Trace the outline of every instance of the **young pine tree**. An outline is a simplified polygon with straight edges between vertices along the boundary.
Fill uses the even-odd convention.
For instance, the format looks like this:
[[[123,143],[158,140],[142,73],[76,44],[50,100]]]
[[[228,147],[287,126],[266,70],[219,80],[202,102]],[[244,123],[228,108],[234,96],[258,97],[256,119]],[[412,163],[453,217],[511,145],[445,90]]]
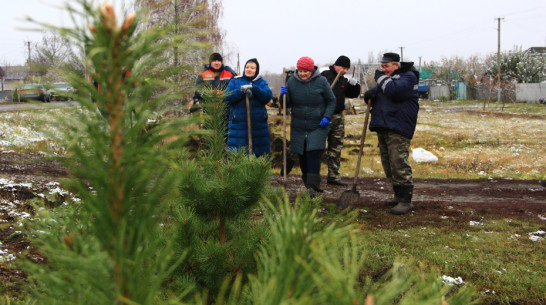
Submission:
[[[253,220],[250,214],[251,210],[257,207],[264,193],[268,188],[271,171],[269,157],[261,157],[249,156],[245,150],[237,151],[226,151],[225,144],[225,121],[226,103],[223,102],[224,94],[210,88],[205,88],[203,94],[205,100],[204,107],[207,149],[194,160],[183,160],[179,165],[179,175],[181,182],[179,187],[180,203],[175,207],[179,228],[178,248],[180,252],[189,249],[188,258],[176,272],[182,278],[190,277],[197,286],[209,290],[212,296],[217,294],[225,278],[241,273],[255,272],[256,265],[254,256],[266,234],[263,220]]]
[[[153,128],[149,128],[149,121],[160,117],[162,105],[182,94],[156,68],[170,60],[164,56],[174,45],[192,48],[183,42],[184,37],[175,35],[169,27],[149,29],[145,32],[135,31],[142,15],[131,14],[120,20],[109,3],[95,9],[88,0],[80,0],[81,8],[68,7],[69,11],[87,21],[86,27],[72,29],[64,28],[55,29],[65,37],[84,47],[86,68],[91,77],[92,83],[76,71],[68,71],[67,76],[78,92],[75,97],[81,104],[81,110],[73,117],[60,118],[60,123],[67,132],[59,139],[70,152],[66,161],[72,176],[67,186],[76,192],[81,201],[52,211],[44,210],[31,235],[31,241],[46,258],[45,262],[29,262],[24,269],[29,276],[27,288],[35,304],[160,304],[164,302],[159,290],[181,258],[173,257],[172,234],[163,228],[168,215],[168,198],[178,183],[176,175],[171,169],[175,157],[179,155],[184,138],[180,131],[188,121],[162,120]],[[164,141],[168,136],[172,141]]]

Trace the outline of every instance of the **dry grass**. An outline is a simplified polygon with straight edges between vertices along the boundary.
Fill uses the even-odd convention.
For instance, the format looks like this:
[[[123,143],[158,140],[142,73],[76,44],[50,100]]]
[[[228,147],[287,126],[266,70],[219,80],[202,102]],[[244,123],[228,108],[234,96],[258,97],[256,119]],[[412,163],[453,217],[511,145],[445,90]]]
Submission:
[[[411,144],[411,149],[420,147],[432,152],[440,159],[437,163],[417,163],[411,160],[414,176],[422,178],[475,178],[498,177],[524,179],[543,179],[546,171],[546,106],[537,104],[508,104],[502,112],[500,107],[491,106],[483,110],[481,102],[438,102],[420,101],[421,106],[416,132]],[[364,115],[346,115],[346,144],[341,156],[348,160],[342,163],[342,174],[353,177]],[[380,162],[376,136],[374,132],[367,132],[361,171],[361,176],[382,176],[383,173]]]

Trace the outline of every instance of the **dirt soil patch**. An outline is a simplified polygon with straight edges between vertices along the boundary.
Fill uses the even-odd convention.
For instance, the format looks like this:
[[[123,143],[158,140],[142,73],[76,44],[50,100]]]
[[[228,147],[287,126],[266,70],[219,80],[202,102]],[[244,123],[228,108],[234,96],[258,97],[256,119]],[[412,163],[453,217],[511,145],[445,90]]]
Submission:
[[[546,216],[546,189],[537,180],[487,179],[475,180],[453,179],[414,179],[415,186],[413,199],[414,209],[409,213],[409,217],[396,217],[397,221],[390,222],[392,226],[425,225],[442,225],[448,221],[452,226],[454,221],[468,224],[469,221],[478,221],[484,218],[513,218],[531,220],[543,222],[542,217]],[[386,225],[385,218],[389,213],[390,208],[385,205],[385,201],[392,198],[393,194],[390,184],[383,178],[358,178],[357,188],[360,197],[353,208],[360,209],[364,215],[368,226]],[[351,189],[354,178],[346,178],[342,179],[350,185],[346,187],[327,185],[324,176],[321,188],[325,191],[321,194],[325,203],[339,204],[341,195],[345,191]],[[288,175],[285,184],[283,176],[273,175],[272,180],[272,186],[285,186],[287,192],[292,198],[305,190],[300,177],[296,175]]]

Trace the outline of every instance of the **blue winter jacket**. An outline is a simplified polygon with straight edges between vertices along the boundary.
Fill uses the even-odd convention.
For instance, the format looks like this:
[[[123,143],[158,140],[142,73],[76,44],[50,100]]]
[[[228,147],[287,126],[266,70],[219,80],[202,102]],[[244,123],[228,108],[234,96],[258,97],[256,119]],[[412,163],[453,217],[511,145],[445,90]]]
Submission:
[[[287,82],[287,107],[291,107],[290,151],[294,153],[302,155],[305,151],[320,150],[324,150],[326,146],[326,140],[328,133],[328,128],[319,126],[323,117],[332,118],[336,105],[336,98],[326,78],[320,75],[316,67],[309,79],[303,81],[296,72]]]
[[[415,70],[412,62],[401,62],[401,68],[397,70],[390,76],[383,75],[377,79],[378,85],[374,88],[376,96],[372,105],[371,115],[371,119],[369,127],[369,131],[380,131],[389,130],[411,139],[413,137],[417,122],[417,118],[419,109],[417,88],[419,79],[419,72]]]
[[[272,92],[265,80],[259,75],[253,79],[243,75],[231,79],[226,89],[228,95],[225,99],[229,106],[228,143],[227,141],[228,149],[240,149],[244,147],[248,147],[248,133],[247,118],[246,99],[244,93],[239,89],[243,85],[252,84],[252,97],[250,100],[250,111],[253,154],[259,156],[270,152],[270,139],[268,125],[268,115],[265,105],[272,99]]]

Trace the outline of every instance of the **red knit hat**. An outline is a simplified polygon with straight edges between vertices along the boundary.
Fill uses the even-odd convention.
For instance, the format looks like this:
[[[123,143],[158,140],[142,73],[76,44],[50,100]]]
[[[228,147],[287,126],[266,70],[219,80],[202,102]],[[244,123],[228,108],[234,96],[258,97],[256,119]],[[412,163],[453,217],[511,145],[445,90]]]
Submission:
[[[297,62],[297,69],[299,70],[314,71],[314,60],[311,58],[306,56],[302,56]]]

